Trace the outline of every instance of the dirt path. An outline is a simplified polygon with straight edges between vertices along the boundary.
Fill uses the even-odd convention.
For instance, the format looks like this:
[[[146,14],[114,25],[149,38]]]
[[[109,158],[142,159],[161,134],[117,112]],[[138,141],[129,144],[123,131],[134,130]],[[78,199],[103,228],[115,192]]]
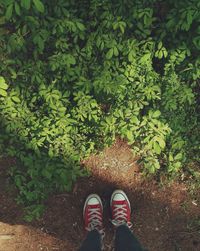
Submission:
[[[93,156],[89,160],[85,161],[85,165],[91,170],[92,174],[91,178],[81,178],[75,185],[72,193],[57,194],[50,197],[46,204],[46,210],[44,215],[40,221],[35,221],[31,225],[26,223],[22,220],[22,209],[14,203],[15,193],[7,190],[5,170],[12,164],[10,160],[2,160],[0,163],[0,210],[0,251],[25,251],[29,250],[38,251],[42,250],[47,251],[66,251],[76,250],[80,245],[85,236],[82,219],[82,206],[87,195],[92,192],[98,193],[103,198],[105,217],[105,222],[104,222],[106,234],[105,243],[105,250],[109,251],[113,250],[113,240],[114,232],[109,222],[109,199],[113,190],[117,188],[123,189],[128,195],[133,209],[132,220],[134,224],[133,230],[138,238],[149,251],[200,251],[200,194],[193,198],[188,194],[187,187],[183,184],[174,183],[168,186],[162,186],[157,184],[155,180],[144,181],[139,172],[139,168],[136,164],[128,147],[123,142],[119,142],[98,157]]]

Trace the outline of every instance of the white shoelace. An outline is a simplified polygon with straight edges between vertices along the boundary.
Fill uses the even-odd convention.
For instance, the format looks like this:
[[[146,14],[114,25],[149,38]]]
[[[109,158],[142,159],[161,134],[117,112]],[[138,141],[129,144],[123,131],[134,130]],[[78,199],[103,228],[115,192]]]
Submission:
[[[95,229],[96,229],[101,233],[102,222],[102,218],[101,213],[99,208],[92,208],[88,209],[89,211],[88,215],[89,219],[88,219],[90,223],[88,227],[87,226],[86,230],[91,231]]]
[[[99,208],[90,208],[88,209],[89,213],[88,212],[89,219],[88,219],[90,223],[86,229],[87,231],[91,231],[96,229],[100,234],[101,236],[102,250],[104,250],[103,238],[105,237],[105,233],[102,227],[102,217],[101,212]]]
[[[113,210],[114,215],[113,216],[114,220],[111,220],[112,224],[117,227],[124,224],[128,226],[130,228],[132,227],[132,223],[131,222],[127,222],[127,212],[126,205],[114,205],[114,210]]]

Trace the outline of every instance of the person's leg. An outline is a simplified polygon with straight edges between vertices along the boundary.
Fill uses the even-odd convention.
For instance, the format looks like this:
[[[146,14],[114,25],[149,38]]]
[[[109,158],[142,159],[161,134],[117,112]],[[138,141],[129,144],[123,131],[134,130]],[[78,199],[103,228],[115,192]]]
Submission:
[[[79,250],[80,251],[101,251],[102,243],[103,235],[104,237],[103,225],[102,220],[103,222],[103,207],[102,202],[100,198],[97,194],[90,194],[87,198],[84,205],[83,214],[85,229],[88,233],[86,238],[83,242]]]
[[[126,225],[122,225],[118,227],[117,227],[116,231],[115,246],[115,250],[118,251],[142,251],[144,250],[137,239]]]
[[[99,232],[95,229],[96,230],[93,230],[89,232],[88,232],[87,236],[82,245],[80,249],[78,250],[81,251],[101,251],[101,236]]]
[[[142,251],[143,249],[140,244],[139,242],[129,229],[132,227],[131,218],[131,207],[130,202],[126,194],[121,190],[117,190],[112,193],[110,204],[112,215],[112,223],[116,228],[115,249],[117,251]]]

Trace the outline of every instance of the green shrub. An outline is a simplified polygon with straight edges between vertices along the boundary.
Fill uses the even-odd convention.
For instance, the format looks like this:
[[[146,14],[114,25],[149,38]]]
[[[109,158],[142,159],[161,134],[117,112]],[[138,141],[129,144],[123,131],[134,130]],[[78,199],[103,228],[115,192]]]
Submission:
[[[32,212],[28,220],[40,214],[42,202],[50,192],[71,189],[72,182],[79,176],[86,175],[86,171],[80,168],[80,161],[91,153],[113,142],[117,136],[125,138],[131,146],[135,155],[139,155],[144,162],[144,172],[155,173],[160,169],[172,175],[178,173],[188,161],[199,160],[199,145],[200,141],[199,124],[199,92],[200,62],[199,52],[200,48],[200,4],[198,0],[184,1],[172,0],[164,2],[153,0],[102,1],[98,0],[87,1],[41,0],[8,0],[0,2],[0,29],[1,69],[0,87],[1,145],[6,145],[7,155],[18,157],[21,164],[11,169],[10,173],[19,191],[20,196],[18,200],[26,205]]]

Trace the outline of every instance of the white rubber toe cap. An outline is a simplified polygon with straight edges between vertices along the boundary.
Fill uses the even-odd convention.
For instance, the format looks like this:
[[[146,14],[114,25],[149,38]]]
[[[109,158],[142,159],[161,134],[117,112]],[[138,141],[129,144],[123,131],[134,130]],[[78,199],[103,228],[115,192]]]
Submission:
[[[90,198],[87,204],[90,205],[95,205],[100,204],[98,200],[96,199],[98,198],[92,197],[94,198]]]
[[[125,199],[125,198],[122,194],[118,193],[114,195],[113,200],[114,201],[124,201]]]

